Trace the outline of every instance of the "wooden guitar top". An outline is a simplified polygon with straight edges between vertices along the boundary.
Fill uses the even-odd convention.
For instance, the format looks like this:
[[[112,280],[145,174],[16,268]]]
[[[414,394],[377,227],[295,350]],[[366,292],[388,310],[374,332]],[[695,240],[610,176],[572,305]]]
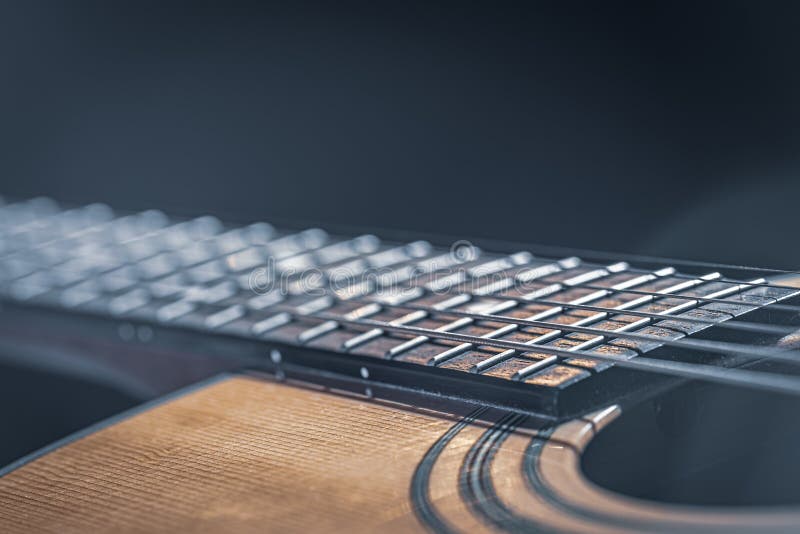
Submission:
[[[757,528],[782,531],[799,520],[795,510],[739,513],[639,501],[595,487],[580,474],[580,453],[595,433],[618,414],[616,406],[550,429],[536,426],[524,415],[465,405],[453,411],[426,409],[310,385],[301,386],[244,375],[226,376],[107,423],[26,460],[0,476],[0,533],[70,532],[411,532],[415,531],[452,532],[535,531],[586,532],[660,531],[684,528],[715,531]]]
[[[323,531],[407,531],[421,528],[409,498],[412,475],[427,449],[454,424],[452,419],[241,376],[225,379],[90,434],[0,478],[0,523],[4,532],[51,531],[55,532],[118,531],[202,532]],[[450,487],[457,496],[457,484]]]

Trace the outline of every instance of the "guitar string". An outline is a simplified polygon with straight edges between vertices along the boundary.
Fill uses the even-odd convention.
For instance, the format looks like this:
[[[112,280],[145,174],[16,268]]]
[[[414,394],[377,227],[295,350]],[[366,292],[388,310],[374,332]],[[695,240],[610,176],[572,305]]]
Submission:
[[[606,330],[584,326],[566,324],[535,320],[519,319],[492,314],[484,314],[451,310],[436,310],[430,307],[400,304],[390,306],[398,308],[406,308],[425,311],[442,315],[450,315],[478,320],[550,329],[553,330],[595,335],[603,339],[596,340],[597,344],[616,339],[625,339],[648,342],[657,342],[664,345],[696,351],[710,352],[722,354],[733,354],[760,359],[768,358],[795,363],[800,363],[800,353],[784,349],[775,349],[764,346],[689,338],[681,339],[672,339],[657,336],[617,330]],[[544,345],[536,343],[524,343],[530,349],[526,352],[535,352]],[[339,315],[329,314],[328,320],[334,320]],[[664,315],[662,319],[669,320],[672,316]],[[480,337],[478,339],[494,339]],[[310,315],[304,317],[314,317]]]
[[[661,320],[676,323],[692,323],[755,333],[786,335],[796,332],[800,327],[787,327],[762,323],[756,323],[734,319],[721,320],[705,319],[692,319],[666,313],[640,312],[635,310],[608,308],[596,306],[575,304],[561,304],[556,301],[540,301],[544,303],[553,303],[554,308],[574,308],[601,313],[611,316],[615,315],[622,316],[628,315]],[[448,315],[492,322],[501,322],[523,326],[528,326],[561,330],[570,328],[569,324],[519,318],[493,314],[485,314],[474,312],[468,312],[450,309],[438,310],[430,306],[416,305],[412,303],[391,304],[390,307],[433,312]],[[597,329],[598,333],[603,331],[606,337],[616,334],[617,330],[609,330]],[[614,320],[612,317],[597,318],[598,322],[604,319]],[[673,326],[667,328],[686,334]],[[650,323],[646,326],[658,326],[658,323]],[[580,332],[577,325],[574,331]],[[668,294],[663,298],[670,298]],[[466,292],[462,295],[471,295]],[[528,303],[523,301],[519,304]]]
[[[629,360],[582,351],[572,351],[546,346],[534,346],[522,343],[428,329],[365,319],[351,320],[317,311],[316,315],[319,319],[336,321],[353,326],[362,327],[366,326],[396,333],[423,336],[431,338],[513,350],[520,352],[541,352],[565,358],[579,357],[611,363],[624,368],[685,378],[715,382],[722,384],[747,387],[772,392],[800,395],[800,379],[798,379],[775,373],[752,371],[705,364],[681,362],[638,356]]]

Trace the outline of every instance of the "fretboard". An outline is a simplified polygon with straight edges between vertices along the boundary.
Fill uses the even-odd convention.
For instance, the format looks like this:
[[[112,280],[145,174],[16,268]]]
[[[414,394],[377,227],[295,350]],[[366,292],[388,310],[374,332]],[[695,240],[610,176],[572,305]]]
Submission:
[[[637,268],[625,262],[588,262],[576,257],[545,257],[524,251],[508,254],[488,252],[464,243],[442,248],[421,240],[409,243],[386,242],[373,235],[335,236],[318,229],[287,231],[262,222],[243,226],[226,225],[211,216],[179,221],[156,211],[119,215],[102,204],[63,210],[50,201],[41,199],[0,206],[0,296],[9,302],[104,317],[119,321],[121,338],[133,336],[132,324],[148,324],[262,342],[265,363],[280,365],[295,346],[330,355],[312,360],[324,369],[337,369],[337,357],[357,362],[365,380],[377,362],[407,370],[417,368],[442,381],[457,379],[475,386],[464,394],[480,396],[481,387],[494,391],[506,384],[519,394],[554,402],[567,391],[593,390],[613,368],[638,369],[631,362],[651,360],[644,355],[663,347],[687,348],[678,341],[796,294],[794,289],[766,283],[764,279],[730,280],[713,271],[698,275],[680,273],[668,265],[654,269]]]

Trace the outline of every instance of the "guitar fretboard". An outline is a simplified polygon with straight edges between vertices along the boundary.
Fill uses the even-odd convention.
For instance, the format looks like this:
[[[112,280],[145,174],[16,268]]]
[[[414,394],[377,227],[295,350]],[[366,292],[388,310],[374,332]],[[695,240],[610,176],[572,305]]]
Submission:
[[[446,249],[420,240],[410,243],[385,242],[370,234],[353,237],[332,236],[320,229],[285,231],[265,223],[229,226],[210,216],[178,221],[154,211],[119,216],[103,204],[63,210],[48,200],[39,199],[0,206],[0,294],[4,300],[225,335],[317,350],[360,357],[366,363],[378,359],[430,369],[448,376],[459,373],[479,381],[513,382],[535,390],[561,391],[593,379],[619,364],[723,322],[796,294],[792,289],[766,284],[763,280],[731,281],[714,272],[698,276],[683,274],[668,266],[654,270],[636,268],[624,262],[590,263],[577,257],[543,258],[524,251],[511,254],[488,253],[463,242]]]

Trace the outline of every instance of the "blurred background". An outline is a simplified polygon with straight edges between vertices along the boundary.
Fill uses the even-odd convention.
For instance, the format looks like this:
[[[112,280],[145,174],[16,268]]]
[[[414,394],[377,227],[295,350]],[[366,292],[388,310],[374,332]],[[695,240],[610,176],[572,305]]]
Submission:
[[[123,209],[157,208],[182,215],[211,213],[233,221],[261,220],[450,234],[793,269],[800,265],[800,250],[795,246],[800,185],[800,2],[531,3],[350,2],[54,2],[0,1],[0,194],[16,197],[47,195],[69,203],[105,202]],[[0,424],[15,431],[0,442],[0,466],[59,437],[159,393],[135,394],[104,381],[8,363],[28,360],[5,348],[0,367]]]
[[[0,4],[0,193],[16,196],[47,195],[69,202],[103,201],[122,208],[156,207],[183,214],[212,213],[232,220],[278,220],[432,232],[790,268],[800,264],[800,252],[792,246],[800,165],[800,31],[800,5],[795,2],[535,3],[343,2],[25,2]]]

